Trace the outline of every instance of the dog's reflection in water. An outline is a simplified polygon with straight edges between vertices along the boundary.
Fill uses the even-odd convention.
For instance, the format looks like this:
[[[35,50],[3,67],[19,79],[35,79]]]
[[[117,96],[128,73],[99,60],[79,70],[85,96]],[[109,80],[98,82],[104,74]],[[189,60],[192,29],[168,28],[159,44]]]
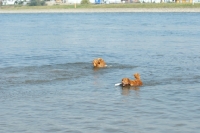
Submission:
[[[122,86],[122,90],[121,94],[124,95],[129,95],[131,91],[135,91],[136,93],[141,89],[139,87],[131,86]]]
[[[97,71],[103,68],[94,67],[93,70],[95,71]]]

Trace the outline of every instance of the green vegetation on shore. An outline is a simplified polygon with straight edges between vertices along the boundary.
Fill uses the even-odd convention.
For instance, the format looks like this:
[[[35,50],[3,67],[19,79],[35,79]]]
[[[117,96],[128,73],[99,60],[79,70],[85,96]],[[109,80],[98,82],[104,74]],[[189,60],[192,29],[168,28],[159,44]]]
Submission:
[[[194,5],[191,3],[131,3],[127,4],[76,4],[76,8],[85,9],[103,8],[200,8],[200,3],[195,3]],[[16,5],[18,6],[1,6],[0,9],[8,10],[12,10],[29,9],[70,9],[74,8],[74,5],[72,4],[70,5],[61,5],[43,6],[22,6]]]

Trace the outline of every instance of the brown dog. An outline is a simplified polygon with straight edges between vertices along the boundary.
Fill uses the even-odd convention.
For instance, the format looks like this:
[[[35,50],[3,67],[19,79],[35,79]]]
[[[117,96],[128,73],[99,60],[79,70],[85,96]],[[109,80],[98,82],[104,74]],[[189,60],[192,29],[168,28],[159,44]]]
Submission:
[[[130,85],[131,86],[142,86],[143,84],[140,78],[140,74],[138,73],[136,73],[134,74],[135,80],[131,80],[128,78],[123,78],[122,81],[122,86]]]
[[[105,61],[101,58],[96,58],[98,59],[94,59],[93,62],[93,66],[96,67],[106,67],[106,65]]]

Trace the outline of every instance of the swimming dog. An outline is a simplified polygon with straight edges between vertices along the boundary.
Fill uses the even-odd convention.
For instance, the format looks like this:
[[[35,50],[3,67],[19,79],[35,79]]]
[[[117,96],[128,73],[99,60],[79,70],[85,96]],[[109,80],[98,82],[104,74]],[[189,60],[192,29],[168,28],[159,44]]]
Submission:
[[[107,66],[105,62],[102,58],[96,58],[98,59],[94,59],[93,62],[92,62],[94,67],[106,67]]]
[[[134,75],[135,79],[133,80],[132,80],[128,78],[123,78],[121,84],[123,86],[128,86],[126,85],[135,86],[142,86],[143,84],[140,78],[140,74],[139,73],[135,73]]]

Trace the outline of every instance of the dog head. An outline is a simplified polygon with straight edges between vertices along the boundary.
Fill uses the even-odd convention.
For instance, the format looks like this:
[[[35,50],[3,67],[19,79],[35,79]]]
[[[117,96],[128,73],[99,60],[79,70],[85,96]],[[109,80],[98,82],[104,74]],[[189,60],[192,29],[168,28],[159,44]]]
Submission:
[[[128,78],[123,78],[122,81],[122,86],[125,86],[130,85],[130,79]]]
[[[135,73],[134,76],[136,79],[140,79],[140,74],[139,73]]]
[[[98,59],[94,59],[93,62],[93,66],[96,67],[105,67],[106,65],[105,61],[101,58],[96,58]]]

